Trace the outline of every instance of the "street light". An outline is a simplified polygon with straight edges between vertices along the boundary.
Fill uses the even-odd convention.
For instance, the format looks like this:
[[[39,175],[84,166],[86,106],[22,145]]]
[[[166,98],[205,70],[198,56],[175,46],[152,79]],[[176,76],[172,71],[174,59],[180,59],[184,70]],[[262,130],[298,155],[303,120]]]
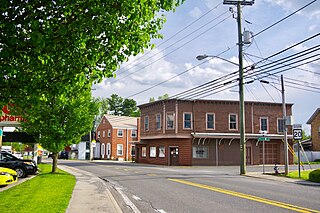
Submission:
[[[217,58],[218,58],[239,67],[239,101],[240,127],[239,131],[240,137],[240,173],[241,175],[246,174],[246,154],[245,133],[245,122],[244,101],[244,84],[243,79],[244,81],[243,74],[243,64],[242,43],[242,38],[241,33],[240,31],[239,40],[239,64],[233,62],[218,56],[212,56],[210,57]],[[211,56],[204,55],[200,55],[196,57],[199,61]],[[241,11],[238,17],[238,29],[241,29]],[[238,5],[238,11],[240,11],[240,2]]]
[[[282,100],[283,116],[283,124],[284,142],[284,146],[285,164],[285,175],[288,175],[289,173],[289,165],[288,148],[287,130],[286,121],[286,112],[285,97],[284,84],[283,75],[281,75],[281,90],[280,90],[271,84],[270,85],[276,89],[281,92],[282,96]],[[260,80],[261,83],[269,84],[269,82],[264,80]]]
[[[203,55],[199,55],[195,58],[200,61],[209,57],[210,58],[217,58],[230,63],[236,66],[238,66],[240,65],[236,63],[224,58],[217,56],[211,56],[211,55],[209,56],[205,54]]]

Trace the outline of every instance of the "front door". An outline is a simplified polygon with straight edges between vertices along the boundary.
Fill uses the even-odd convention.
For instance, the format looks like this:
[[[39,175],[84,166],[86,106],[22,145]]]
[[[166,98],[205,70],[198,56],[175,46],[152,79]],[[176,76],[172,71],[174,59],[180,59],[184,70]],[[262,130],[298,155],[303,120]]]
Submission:
[[[179,148],[177,147],[170,147],[170,166],[178,166],[179,164]]]
[[[106,153],[107,157],[107,159],[110,159],[111,149],[111,144],[109,143],[107,143]]]
[[[252,164],[251,161],[251,147],[248,147],[247,145],[246,150],[246,163],[247,165],[251,165]]]

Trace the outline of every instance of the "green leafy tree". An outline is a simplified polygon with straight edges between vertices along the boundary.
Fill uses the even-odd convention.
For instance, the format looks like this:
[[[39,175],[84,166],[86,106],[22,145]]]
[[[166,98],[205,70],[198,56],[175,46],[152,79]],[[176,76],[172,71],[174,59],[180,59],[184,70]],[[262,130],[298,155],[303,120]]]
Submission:
[[[302,140],[306,140],[311,138],[311,135],[307,135],[305,131],[303,129],[302,131]]]
[[[136,117],[140,116],[140,112],[137,107],[136,101],[132,99],[125,99],[121,97],[116,94],[113,94],[109,97],[111,98],[107,98],[108,104],[108,108],[110,113],[114,115],[127,116],[131,116]]]
[[[158,97],[158,100],[164,100],[169,99],[169,95],[166,93],[163,95]]]
[[[119,96],[116,94],[112,94],[109,99],[108,97],[107,99],[109,107],[109,112],[110,110],[111,114],[116,115],[121,115],[123,114],[121,110],[122,110],[123,98]]]
[[[20,104],[26,96],[39,95],[39,90],[45,89],[49,83],[64,83],[64,87],[57,86],[53,92],[63,93],[79,81],[89,83],[100,81],[105,77],[111,77],[120,64],[128,60],[130,56],[139,54],[146,48],[152,47],[150,42],[152,38],[162,38],[158,32],[161,28],[165,20],[164,15],[160,12],[172,10],[185,0],[130,0],[124,1],[80,0],[68,1],[60,0],[54,1],[50,0],[34,1],[23,0],[19,1],[3,1],[0,5],[0,57],[1,61],[0,68],[2,74],[0,78],[0,86],[7,89],[0,89],[1,104],[14,103]]]
[[[41,135],[39,142],[47,149],[55,154],[66,146],[79,141],[81,136],[90,129],[93,119],[90,109],[92,109],[91,103],[90,89],[93,83],[99,82],[106,77],[111,77],[120,64],[128,60],[130,56],[135,55],[152,46],[150,42],[152,38],[160,38],[161,36],[158,32],[165,20],[159,12],[172,10],[185,0],[129,0],[125,1],[79,0],[69,1],[55,0],[57,1],[47,0],[36,1],[23,0],[19,1],[2,1],[0,5],[0,68],[1,72],[0,81],[0,106],[10,103],[14,104],[13,113],[21,115],[28,120],[23,125],[24,130],[32,134],[37,133]],[[56,170],[56,154],[52,171]]]
[[[68,96],[61,95],[61,94],[43,97],[40,97],[39,104],[31,106],[23,116],[26,118],[26,122],[22,123],[23,130],[30,134],[39,134],[39,137],[37,141],[44,148],[53,153],[53,163],[52,172],[55,172],[57,167],[57,161],[58,153],[66,147],[80,142],[82,136],[90,132],[93,124],[95,114],[97,114],[99,105],[91,99],[91,90],[80,90],[75,94]]]

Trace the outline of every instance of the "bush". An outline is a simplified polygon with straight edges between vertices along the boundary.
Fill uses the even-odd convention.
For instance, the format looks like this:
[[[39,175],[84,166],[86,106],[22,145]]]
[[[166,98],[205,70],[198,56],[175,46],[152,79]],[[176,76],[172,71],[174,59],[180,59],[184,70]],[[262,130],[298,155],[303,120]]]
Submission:
[[[316,169],[318,170],[315,170],[309,173],[309,180],[313,182],[319,182],[320,184],[320,169]]]
[[[320,162],[320,159],[315,159],[314,162]]]

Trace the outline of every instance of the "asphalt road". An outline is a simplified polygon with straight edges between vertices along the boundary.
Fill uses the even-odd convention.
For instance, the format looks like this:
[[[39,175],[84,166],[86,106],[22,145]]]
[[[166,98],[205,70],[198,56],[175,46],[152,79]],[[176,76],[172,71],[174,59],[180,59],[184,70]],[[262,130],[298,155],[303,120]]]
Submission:
[[[119,162],[104,162],[64,161],[58,163],[70,166],[90,172],[96,175],[110,184],[114,196],[124,212],[159,212],[163,213],[167,212],[182,213],[231,212],[297,212],[320,212],[320,186],[309,186],[242,176],[239,175],[239,167],[230,166],[226,167],[177,167],[159,166]],[[261,172],[262,166],[251,166],[246,168],[248,172]],[[272,172],[273,166],[265,166],[267,172]]]

